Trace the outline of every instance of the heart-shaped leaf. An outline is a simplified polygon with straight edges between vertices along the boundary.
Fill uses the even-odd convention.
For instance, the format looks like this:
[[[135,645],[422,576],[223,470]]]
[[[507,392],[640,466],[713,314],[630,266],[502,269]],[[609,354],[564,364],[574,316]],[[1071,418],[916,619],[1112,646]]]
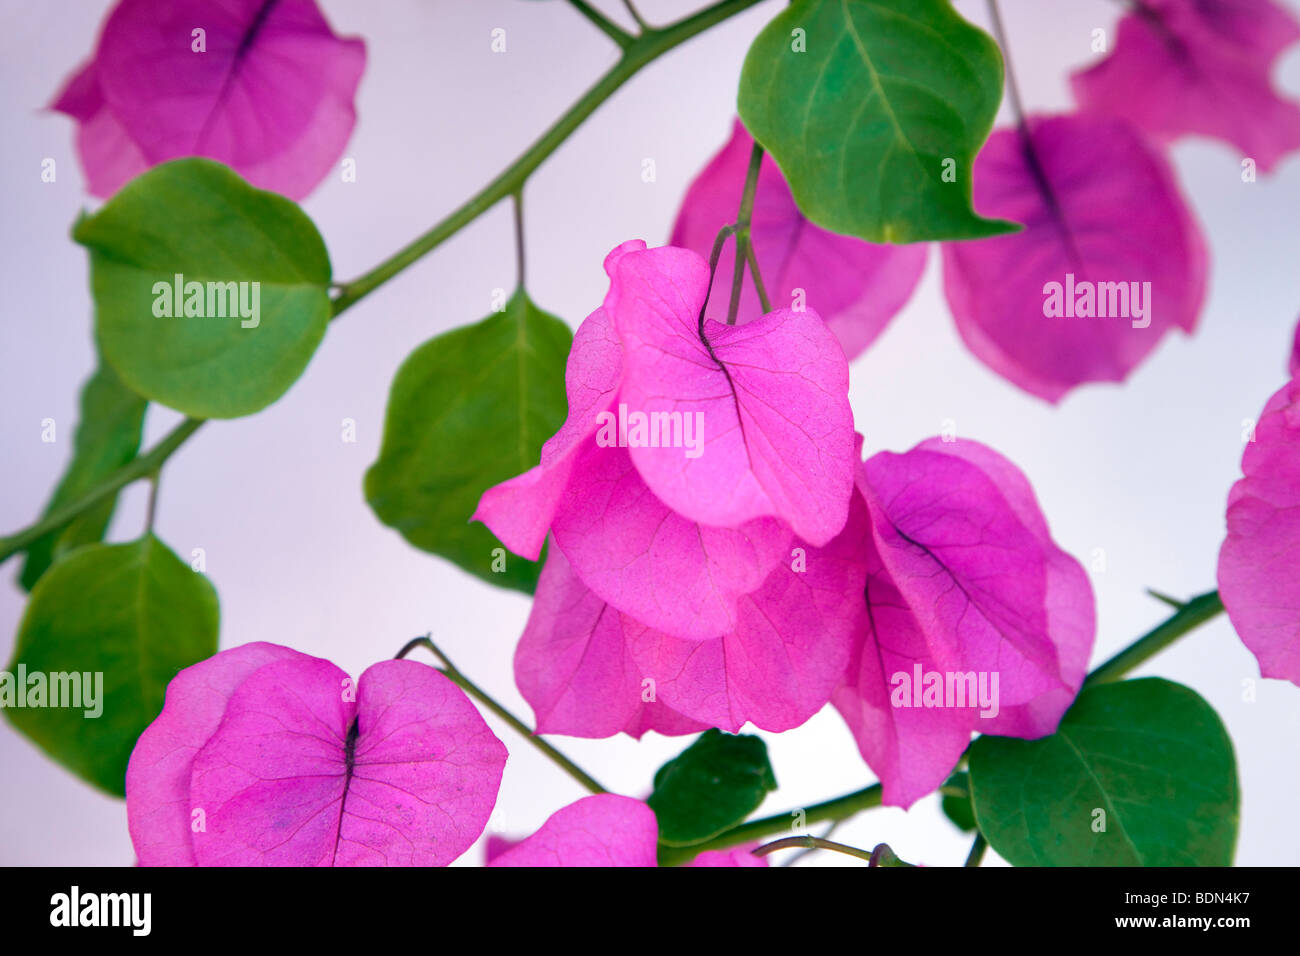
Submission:
[[[219,616],[216,590],[150,533],[135,542],[114,545],[90,544],[59,561],[37,582],[20,626],[13,659],[0,679],[0,704],[11,722],[53,758],[84,779],[110,793],[123,796],[125,770],[137,738],[162,710],[166,685],[182,669],[216,653]]]
[[[995,850],[1014,865],[1107,866],[1230,866],[1237,833],[1240,796],[1232,745],[1222,722],[1210,706],[1191,689],[1157,677],[1085,687],[1053,736],[1031,741],[985,736],[973,743],[969,758],[972,799],[979,827]]]
[[[312,221],[293,203],[278,195],[253,188],[224,166],[205,159],[184,159],[158,166],[129,183],[93,216],[81,218],[72,236],[90,250],[97,337],[103,355],[130,388],[144,396],[196,417],[230,418],[253,413],[277,400],[301,374],[323,336],[332,311],[328,291],[332,271],[325,246]]]
[[[877,242],[977,238],[1015,231],[1016,224],[979,217],[972,208],[972,164],[992,125],[1002,92],[1002,60],[993,39],[959,17],[948,0],[798,0],[772,20],[751,45],[742,72],[738,105],[743,124],[774,157],[788,181],[800,210],[812,221],[829,230]]]
[[[469,521],[484,490],[537,464],[542,444],[564,421],[566,409],[564,375],[572,335],[565,322],[537,308],[521,289],[508,302],[505,310],[478,323],[448,332],[421,345],[403,363],[392,383],[380,456],[365,475],[365,497],[383,523],[396,529],[414,546],[444,557],[489,582],[531,593],[536,585],[540,564],[505,553],[492,533],[483,524]]]

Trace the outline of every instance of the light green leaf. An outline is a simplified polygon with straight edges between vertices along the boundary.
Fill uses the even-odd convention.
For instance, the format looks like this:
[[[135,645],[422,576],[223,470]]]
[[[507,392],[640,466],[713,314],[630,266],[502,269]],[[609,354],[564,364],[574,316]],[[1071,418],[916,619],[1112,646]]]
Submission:
[[[1000,52],[990,37],[961,18],[948,0],[796,0],[761,31],[747,54],[740,82],[739,111],[745,126],[781,167],[802,213],[827,230],[881,242],[979,238],[1017,230],[1016,224],[979,217],[972,208],[972,163],[990,131],[1001,96],[1003,75]]]
[[[0,682],[0,704],[9,720],[51,757],[87,781],[112,794],[123,795],[126,765],[138,737],[162,710],[166,685],[180,670],[216,653],[220,614],[215,590],[204,576],[192,570],[151,533],[137,541],[118,545],[91,544],[75,551],[51,567],[36,583],[19,629],[13,658]],[[68,687],[50,676],[78,674],[79,706],[51,706],[54,686]],[[40,673],[48,687],[43,706],[33,706],[33,679]],[[97,684],[96,673],[102,677],[102,696],[86,693]]]
[[[147,401],[125,387],[111,367],[102,363],[83,388],[80,401],[80,418],[75,437],[72,457],[44,512],[48,514],[87,493],[101,481],[131,461],[138,453]],[[113,494],[88,509],[70,523],[39,538],[29,546],[19,581],[29,591],[51,564],[65,553],[82,545],[102,540],[116,505],[117,495]]]
[[[74,239],[89,248],[98,342],[103,355],[129,387],[144,396],[196,417],[230,418],[253,413],[277,400],[301,374],[322,338],[332,310],[328,293],[331,271],[326,247],[311,220],[289,199],[253,188],[222,164],[193,157],[159,165],[130,182],[94,215],[81,218],[73,230]],[[177,274],[183,277],[179,315],[174,292]],[[195,308],[203,315],[185,314]]]
[[[1232,744],[1222,723],[1210,705],[1189,688],[1156,677],[1090,686],[1083,690],[1054,735],[1035,741],[985,736],[973,743],[969,757],[972,800],[979,827],[992,847],[1013,865],[1102,866],[1231,866],[1237,832],[1240,797]]]
[[[761,804],[767,793],[777,788],[776,780],[762,738],[749,735],[731,735],[711,728],[678,756],[661,767],[654,777],[654,790],[647,803],[655,813],[659,827],[659,842],[666,846],[692,846],[706,841],[738,825]]]
[[[567,409],[563,372],[573,335],[563,321],[538,309],[521,289],[510,299],[505,310],[475,324],[452,330],[421,345],[403,362],[392,385],[379,457],[365,475],[365,497],[381,521],[399,531],[413,546],[444,557],[489,582],[531,593],[535,587],[540,564],[509,554],[484,525],[469,521],[484,490],[537,465],[542,444],[562,425]]]

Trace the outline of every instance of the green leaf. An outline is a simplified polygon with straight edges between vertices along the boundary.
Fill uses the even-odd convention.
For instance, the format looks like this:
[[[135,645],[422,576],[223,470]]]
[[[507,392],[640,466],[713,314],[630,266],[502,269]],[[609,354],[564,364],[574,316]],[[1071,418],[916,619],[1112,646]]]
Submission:
[[[1013,865],[1130,866],[1231,866],[1238,823],[1240,798],[1232,744],[1222,723],[1210,705],[1191,689],[1156,677],[1085,687],[1053,736],[1033,741],[981,736],[972,746],[969,758],[972,799],[979,826],[992,847]]]
[[[727,734],[710,728],[681,754],[661,767],[654,777],[654,790],[647,802],[655,813],[659,826],[659,843],[669,846],[691,846],[704,842],[729,830],[740,823],[760,805],[768,792],[775,790],[777,785],[764,742],[756,736]]]
[[[0,680],[0,704],[11,723],[57,761],[87,781],[114,795],[124,795],[124,773],[137,738],[162,710],[166,685],[180,670],[217,652],[219,613],[216,591],[204,576],[193,571],[151,533],[131,544],[89,544],[56,563],[36,584],[19,628],[13,659]],[[31,706],[35,674],[45,675],[44,684],[55,684],[50,675],[79,673],[82,695],[102,679],[102,693],[80,698],[81,707],[53,706],[53,687],[45,694],[44,706]],[[17,706],[25,684],[27,706]]]
[[[102,363],[83,388],[80,401],[80,419],[75,436],[72,457],[44,512],[48,514],[87,493],[96,485],[133,459],[139,450],[147,402],[124,385],[111,367]],[[117,495],[113,493],[66,525],[39,538],[29,546],[19,580],[24,589],[30,590],[53,562],[67,552],[85,544],[102,541],[116,504]]]
[[[79,219],[72,236],[89,249],[98,340],[102,353],[128,386],[144,396],[196,417],[230,418],[253,413],[277,400],[303,371],[322,338],[332,310],[328,292],[331,270],[326,247],[311,220],[289,199],[251,187],[228,168],[209,160],[193,158],[161,164],[130,182],[94,215]],[[177,315],[173,292],[177,275],[183,276],[182,290],[201,291],[193,300],[186,296]],[[202,315],[185,314],[194,306]],[[240,297],[232,306],[231,292]]]
[[[877,242],[980,238],[1018,230],[1017,224],[978,217],[972,206],[971,166],[994,121],[1002,90],[1002,59],[994,40],[961,18],[947,0],[797,0],[768,24],[752,44],[742,70],[738,106],[744,125],[780,166],[804,215],[823,228]]]
[[[567,409],[564,376],[572,335],[565,322],[536,308],[521,288],[501,311],[480,322],[442,334],[418,347],[397,371],[390,394],[380,455],[365,475],[364,495],[381,522],[399,531],[414,546],[446,558],[486,581],[530,593],[535,589],[540,564],[507,553],[495,536],[482,523],[469,521],[485,489],[536,466],[543,443],[562,425]]]
[[[976,829],[976,823],[969,793],[969,775],[964,771],[952,775],[944,784],[944,788],[960,789],[966,792],[962,795],[943,793],[941,803],[942,811],[955,826],[964,831],[972,831]]]

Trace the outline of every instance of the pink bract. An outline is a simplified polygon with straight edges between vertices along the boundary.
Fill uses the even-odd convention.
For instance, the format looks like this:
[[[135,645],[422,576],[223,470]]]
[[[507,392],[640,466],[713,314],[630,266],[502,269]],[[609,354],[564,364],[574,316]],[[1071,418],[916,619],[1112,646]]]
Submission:
[[[1143,9],[1126,14],[1120,22],[1113,52],[1092,67],[1073,74],[1072,87],[1083,109],[1124,118],[1158,139],[1167,140],[1186,134],[1200,134],[1228,141],[1266,172],[1288,153],[1300,147],[1300,105],[1277,95],[1270,75],[1280,54],[1300,37],[1300,25],[1283,6],[1268,0],[1144,0]]]
[[[570,415],[543,448],[538,466],[485,492],[475,515],[514,551],[536,559],[549,530],[575,575],[604,601],[643,624],[677,637],[701,640],[722,636],[736,627],[739,599],[760,587],[796,535],[817,546],[839,534],[847,519],[854,464],[852,418],[847,399],[848,371],[843,352],[815,313],[772,313],[739,328],[699,319],[708,286],[708,267],[695,253],[633,241],[618,246],[605,260],[612,283],[604,304],[584,321],[576,334],[565,377]],[[683,422],[673,440],[652,444],[636,439],[635,415],[644,421]],[[694,444],[686,444],[686,422],[691,423]]]
[[[51,106],[78,121],[77,146],[91,193],[108,197],[133,176],[158,163],[185,156],[205,156],[229,165],[253,185],[301,200],[325,177],[342,152],[355,123],[354,97],[366,61],[363,41],[336,37],[312,0],[232,0],[217,5],[206,0],[120,0],[106,20],[93,58],[70,78]],[[204,30],[205,53],[194,50],[197,29]]]
[[[1085,382],[1122,382],[1171,329],[1193,332],[1205,293],[1206,255],[1203,239],[1166,160],[1124,121],[1096,116],[1062,116],[1029,120],[1033,159],[1019,130],[996,130],[976,159],[973,201],[981,214],[1024,223],[1023,232],[986,239],[943,244],[944,288],[960,334],[975,355],[998,374],[1024,390],[1054,403]]]
[[[1027,480],[1012,464],[987,447],[968,441],[947,443],[933,438],[902,455],[883,452],[866,461],[859,484],[871,514],[872,534],[865,551],[867,570],[865,622],[843,684],[831,699],[849,724],[865,760],[882,780],[885,804],[907,806],[941,784],[976,731],[1032,739],[1052,732],[1082,684],[1095,630],[1092,589],[1081,566],[1052,542]],[[926,700],[922,692],[933,674],[954,693]],[[977,703],[981,687],[991,707]]]
[[[1220,551],[1217,576],[1221,598],[1232,624],[1246,646],[1258,659],[1262,677],[1284,679],[1300,685],[1300,547],[1300,379],[1289,382],[1270,398],[1255,429],[1254,440],[1247,444],[1242,460],[1243,478],[1235,483],[1229,495],[1226,517],[1228,533]]]
[[[657,867],[658,828],[654,814],[644,802],[615,794],[600,794],[583,798],[557,811],[531,836],[512,845],[500,840],[488,855],[487,866],[511,867]],[[734,867],[767,866],[766,860],[754,857],[745,847],[726,851],[705,851],[687,866]]]
[[[223,652],[181,672],[169,686],[163,712],[140,737],[128,766],[126,784],[129,828],[141,865],[432,866],[449,864],[479,837],[493,808],[507,754],[463,692],[435,669],[412,661],[385,661],[368,668],[356,683],[332,664],[276,645],[251,644]]]
[[[924,269],[927,253],[926,245],[882,245],[828,232],[808,221],[798,209],[783,176],[770,155],[763,156],[754,200],[750,236],[768,296],[774,303],[795,305],[800,299],[822,316],[850,359],[864,352],[912,295]],[[708,257],[720,228],[735,221],[746,178],[753,142],[739,119],[735,119],[730,139],[690,186],[677,217],[670,244]],[[734,266],[734,242],[728,242],[719,260],[712,294],[719,303],[729,302]],[[763,315],[754,283],[747,276],[742,289],[737,324],[742,325]]]
[[[492,859],[488,865],[494,867],[657,867],[657,822],[653,812],[644,802],[613,794],[601,794],[584,798],[557,811],[532,835]]]
[[[539,581],[534,607],[515,656],[517,686],[535,711],[540,731],[601,738],[623,731],[638,737],[647,728],[666,734],[690,733],[715,726],[735,733],[747,722],[777,733],[800,725],[824,706],[841,677],[864,610],[861,593],[866,574],[859,554],[867,531],[866,507],[856,499],[847,528],[823,550],[798,544],[754,593],[739,598],[736,628],[723,636],[703,641],[675,637],[656,630],[609,606],[586,586],[558,549],[552,551]]]

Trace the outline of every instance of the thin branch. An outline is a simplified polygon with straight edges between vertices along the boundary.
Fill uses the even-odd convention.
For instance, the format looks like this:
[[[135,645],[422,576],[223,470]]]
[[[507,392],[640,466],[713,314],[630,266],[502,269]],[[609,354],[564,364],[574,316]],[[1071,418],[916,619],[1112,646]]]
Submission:
[[[607,99],[642,68],[687,40],[757,4],[761,0],[721,0],[706,8],[671,24],[636,37],[613,67],[596,82],[579,100],[508,167],[480,191],[442,220],[396,253],[352,281],[343,284],[333,303],[333,315],[338,315],[428,253],[519,188],[538,167]]]
[[[82,496],[55,510],[29,527],[0,540],[0,563],[22,551],[46,533],[62,528],[85,511],[132,482],[157,471],[168,458],[204,423],[203,419],[187,418],[166,435],[162,440],[145,454],[136,458]]]
[[[523,215],[522,185],[514,192],[513,197],[516,254],[517,266],[517,283],[519,288],[523,288],[525,284],[525,245]]]
[[[1186,602],[1168,619],[1092,671],[1084,682],[1086,686],[1118,680],[1195,628],[1218,615],[1224,609],[1218,591],[1211,591],[1193,598]]]
[[[500,704],[457,669],[431,639],[430,634],[410,640],[394,657],[400,660],[416,647],[424,647],[437,657],[443,665],[440,671],[469,694],[477,699],[508,724],[529,742],[591,793],[600,794],[608,792],[604,787],[553,746],[536,734],[534,730]]]
[[[745,263],[755,261],[750,254],[750,242],[749,233],[759,174],[763,156],[763,148],[755,141],[751,150],[751,154],[735,226],[736,246],[733,279],[727,316],[727,325],[734,325],[737,319],[742,288]]]
[[[146,516],[146,533],[152,532],[155,524],[157,502],[160,480],[160,474],[156,471],[149,476],[150,488]]]
[[[675,865],[686,862],[705,851],[730,848],[790,830],[794,818],[801,814],[805,824],[827,821],[846,820],[864,810],[880,806],[882,793],[880,784],[874,784],[861,790],[811,806],[746,822],[706,842],[690,847],[660,847],[659,858],[661,865]]]
[[[1177,610],[1181,610],[1186,604],[1181,601],[1153,589],[1147,588],[1146,592],[1148,595]]]
[[[870,863],[873,858],[872,852],[821,838],[810,836],[796,836],[777,840],[756,848],[752,851],[753,855],[761,857],[782,849],[805,848],[830,850],[861,859]]]
[[[629,14],[637,24],[639,29],[643,32],[647,32],[653,29],[643,18],[631,0],[623,0],[623,3]]]
[[[634,42],[636,38],[584,0],[569,0],[570,4],[582,15],[610,37],[621,48],[625,50]]]

